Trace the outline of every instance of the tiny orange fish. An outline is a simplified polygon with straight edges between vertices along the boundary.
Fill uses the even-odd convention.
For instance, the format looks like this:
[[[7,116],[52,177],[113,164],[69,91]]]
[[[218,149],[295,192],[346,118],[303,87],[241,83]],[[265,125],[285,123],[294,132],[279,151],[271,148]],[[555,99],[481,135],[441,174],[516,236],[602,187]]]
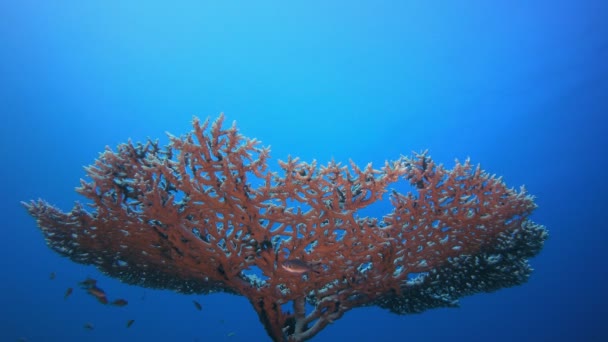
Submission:
[[[287,260],[282,263],[281,267],[286,271],[293,274],[303,274],[311,271],[318,274],[321,273],[313,267],[319,265],[315,264],[309,264],[303,261],[296,259],[290,259],[292,260]]]
[[[109,302],[106,296],[96,296],[96,298],[98,301],[100,303],[105,305],[109,303]]]
[[[201,311],[202,309],[202,305],[198,302],[195,300],[193,300],[193,303],[197,310]]]
[[[126,326],[128,328],[130,328],[133,324],[136,321],[133,319],[131,319],[127,321]]]
[[[128,303],[128,301],[124,299],[117,299],[113,301],[109,304],[116,306],[122,307],[127,305]]]
[[[69,287],[66,291],[64,296],[64,300],[68,300],[67,299],[73,292],[73,288]]]
[[[96,297],[104,297],[106,296],[105,291],[97,287],[92,287],[87,289],[87,292],[92,295]]]
[[[104,291],[101,289],[95,286],[90,288],[86,291],[91,295],[94,296],[100,303],[104,304],[108,304],[108,300],[106,295]]]

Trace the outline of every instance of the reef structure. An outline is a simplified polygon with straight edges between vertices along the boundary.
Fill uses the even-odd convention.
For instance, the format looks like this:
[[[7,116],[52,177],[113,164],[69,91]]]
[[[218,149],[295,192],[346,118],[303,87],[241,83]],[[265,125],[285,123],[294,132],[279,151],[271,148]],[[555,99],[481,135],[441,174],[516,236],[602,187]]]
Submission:
[[[214,122],[193,120],[193,131],[182,137],[170,136],[169,146],[161,147],[157,141],[120,144],[114,152],[108,147],[86,171],[89,180],[82,180],[77,192],[87,198],[90,211],[78,202],[67,214],[41,199],[22,204],[36,220],[50,248],[76,262],[95,266],[103,272],[128,284],[199,294],[222,292],[245,296],[256,311],[270,338],[275,341],[303,341],[309,339],[350,310],[358,307],[376,305],[398,314],[419,313],[432,308],[457,306],[459,298],[481,292],[488,292],[525,283],[532,272],[528,259],[539,253],[548,235],[546,229],[528,218],[537,205],[524,189],[507,188],[501,179],[466,161],[449,170],[435,163],[426,152],[386,162],[380,169],[331,162],[322,166],[292,158],[279,162],[281,173],[268,171],[269,148],[259,147],[259,141],[242,136],[234,125],[225,129],[221,114]],[[380,217],[362,217],[357,212],[382,198],[392,184],[399,181],[411,184],[412,190],[405,194],[392,190],[389,195],[393,210]]]

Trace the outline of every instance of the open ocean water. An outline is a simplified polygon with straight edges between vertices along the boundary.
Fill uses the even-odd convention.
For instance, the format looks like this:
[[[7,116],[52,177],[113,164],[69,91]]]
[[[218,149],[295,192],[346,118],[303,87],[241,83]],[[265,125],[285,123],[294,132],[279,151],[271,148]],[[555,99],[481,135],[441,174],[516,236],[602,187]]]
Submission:
[[[437,309],[414,315],[397,316],[377,307],[356,308],[315,336],[314,341],[608,341],[607,268],[604,258],[608,241],[606,222],[608,183],[608,0],[514,1],[64,1],[0,1],[0,198],[2,238],[0,245],[0,341],[269,341],[254,310],[245,298],[226,294],[188,295],[130,286],[102,274],[95,268],[74,263],[48,248],[37,226],[19,202],[42,198],[66,211],[81,197],[74,190],[85,170],[106,147],[153,137],[167,144],[166,131],[178,136],[190,132],[192,116],[216,118],[223,111],[228,126],[235,119],[241,133],[272,147],[270,169],[279,171],[278,161],[293,156],[323,164],[333,160],[380,167],[384,161],[428,149],[434,160],[449,167],[469,157],[514,188],[524,184],[539,206],[530,218],[550,230],[544,249],[529,262],[535,270],[525,285],[462,298],[459,308]],[[101,305],[77,285],[90,276],[112,297],[128,299],[127,307]],[[388,193],[369,213],[380,216],[386,213]],[[74,292],[64,299],[68,287]]]

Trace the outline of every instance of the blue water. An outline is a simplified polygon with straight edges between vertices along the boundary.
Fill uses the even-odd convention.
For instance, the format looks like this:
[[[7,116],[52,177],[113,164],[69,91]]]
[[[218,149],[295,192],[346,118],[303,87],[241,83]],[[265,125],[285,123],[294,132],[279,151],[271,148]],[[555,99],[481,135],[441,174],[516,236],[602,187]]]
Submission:
[[[129,286],[101,274],[94,267],[75,264],[49,250],[33,221],[18,202],[41,197],[67,211],[79,197],[73,190],[99,152],[130,139],[158,138],[167,143],[165,132],[180,135],[190,130],[192,116],[213,117],[224,111],[228,122],[236,120],[242,133],[272,146],[271,167],[278,171],[277,161],[292,155],[304,160],[372,162],[379,167],[384,160],[428,149],[435,160],[452,167],[454,159],[470,158],[514,187],[524,183],[539,205],[531,219],[548,227],[551,236],[540,255],[530,261],[536,271],[524,286],[464,298],[459,309],[436,309],[419,315],[397,316],[377,308],[354,309],[317,336],[314,341],[352,340],[357,341],[596,341],[606,339],[607,302],[605,253],[608,237],[606,230],[608,75],[608,1],[302,1],[298,2],[220,1],[216,4],[109,1],[19,1],[0,1],[0,180],[2,223],[0,302],[0,340],[55,341],[264,341],[268,338],[246,299],[228,295],[190,296]],[[107,293],[130,300],[125,308],[102,306],[75,285],[91,275]],[[74,294],[64,301],[66,288],[75,287]],[[197,311],[191,300],[200,301],[203,311]],[[124,327],[128,319],[136,320],[131,328]],[[82,327],[88,322],[95,327],[90,331]]]

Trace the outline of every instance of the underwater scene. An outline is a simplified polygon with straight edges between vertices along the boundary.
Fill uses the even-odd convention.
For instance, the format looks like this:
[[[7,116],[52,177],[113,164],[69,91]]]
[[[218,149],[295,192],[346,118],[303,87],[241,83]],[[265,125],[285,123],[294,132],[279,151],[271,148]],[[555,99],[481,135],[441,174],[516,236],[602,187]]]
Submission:
[[[604,229],[608,162],[608,1],[307,1],[60,2],[26,0],[0,3],[0,94],[1,202],[5,242],[0,250],[2,263],[0,341],[397,341],[605,341],[608,297],[603,287],[608,277],[602,257],[608,238]]]

